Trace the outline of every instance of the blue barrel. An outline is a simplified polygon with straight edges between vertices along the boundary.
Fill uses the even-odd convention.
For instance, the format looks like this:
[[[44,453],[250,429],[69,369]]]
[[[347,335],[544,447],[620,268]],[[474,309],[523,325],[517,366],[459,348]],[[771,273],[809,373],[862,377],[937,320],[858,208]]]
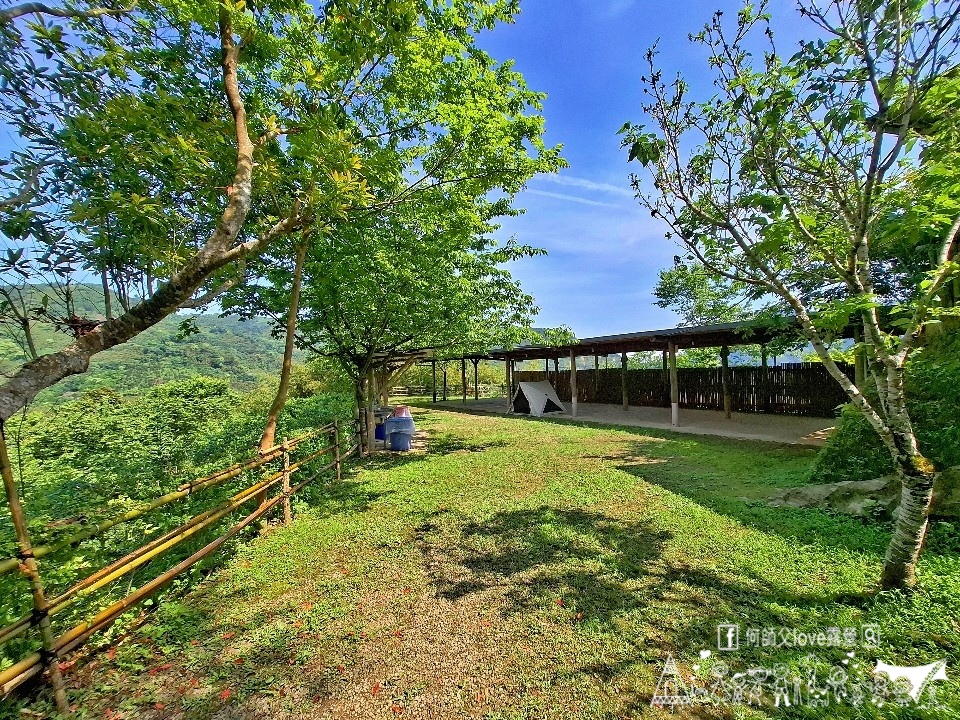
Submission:
[[[375,440],[385,440],[386,436],[385,423],[380,423],[375,425]]]
[[[391,451],[408,451],[411,449],[412,437],[415,432],[415,426],[412,418],[404,417],[390,417],[385,422],[385,430]]]

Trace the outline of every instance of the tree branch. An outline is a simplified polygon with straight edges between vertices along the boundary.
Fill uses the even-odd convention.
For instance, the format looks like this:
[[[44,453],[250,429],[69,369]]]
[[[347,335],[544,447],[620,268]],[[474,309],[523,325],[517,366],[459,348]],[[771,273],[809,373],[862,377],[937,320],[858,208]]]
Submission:
[[[105,16],[119,16],[132,12],[137,3],[133,1],[129,6],[118,8],[109,8],[103,7],[80,10],[64,7],[65,8],[54,7],[41,2],[26,2],[0,11],[0,24],[6,24],[22,16],[32,14],[43,14],[61,18],[80,19],[95,18]]]

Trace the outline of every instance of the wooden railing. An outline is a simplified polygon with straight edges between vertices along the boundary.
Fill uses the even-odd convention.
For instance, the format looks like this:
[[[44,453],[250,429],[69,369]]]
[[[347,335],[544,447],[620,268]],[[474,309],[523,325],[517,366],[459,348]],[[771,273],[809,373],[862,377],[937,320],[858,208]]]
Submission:
[[[179,575],[216,551],[231,538],[278,506],[282,506],[285,524],[292,520],[290,497],[321,476],[329,474],[340,481],[342,461],[359,450],[354,435],[344,438],[336,423],[284,442],[252,458],[180,486],[175,490],[137,507],[78,532],[54,544],[30,547],[26,529],[26,519],[17,499],[10,504],[17,531],[21,550],[18,556],[0,560],[0,575],[19,569],[30,583],[33,597],[33,611],[0,629],[0,646],[36,627],[42,628],[43,648],[0,672],[0,696],[5,695],[49,667],[55,693],[62,695],[62,680],[56,664],[62,656],[78,647],[96,633],[106,629],[125,612],[162,589]],[[262,468],[269,472],[235,494],[84,578],[53,598],[46,598],[36,559],[77,546],[83,542],[101,535],[117,525],[146,515],[164,506],[225,483],[244,474]],[[56,636],[50,631],[50,618],[107,585],[141,567],[230,515],[247,503],[254,503],[254,509],[223,533],[170,568],[80,623]],[[317,442],[324,447],[311,449],[305,457],[296,458],[297,451]],[[295,484],[291,481],[300,471],[312,473],[305,479]],[[12,478],[4,446],[5,482]],[[318,468],[312,465],[323,459],[329,460]],[[272,488],[279,488],[273,497],[267,497]],[[267,467],[279,461],[279,470]]]

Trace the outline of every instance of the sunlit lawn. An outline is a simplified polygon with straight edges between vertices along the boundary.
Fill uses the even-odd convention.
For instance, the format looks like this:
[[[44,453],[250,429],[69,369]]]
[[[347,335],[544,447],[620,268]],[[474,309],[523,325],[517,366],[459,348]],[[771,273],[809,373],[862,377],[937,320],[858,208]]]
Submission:
[[[277,718],[281,717],[548,718],[566,719],[670,716],[649,704],[668,652],[676,658],[684,675],[710,679],[720,655],[735,672],[785,661],[793,671],[803,666],[804,650],[758,648],[723,654],[717,650],[717,624],[820,630],[878,624],[882,638],[880,650],[857,650],[852,664],[877,660],[907,665],[948,657],[948,676],[960,678],[960,558],[944,552],[938,528],[921,569],[921,587],[911,598],[875,593],[887,529],[814,511],[767,508],[762,499],[773,489],[803,483],[813,458],[812,450],[704,437],[462,414],[423,408],[416,411],[417,423],[430,435],[429,453],[378,457],[357,464],[340,485],[327,487],[323,501],[300,510],[292,527],[272,529],[251,542],[192,594],[163,606],[157,615],[107,655],[77,664],[73,696],[89,717]],[[719,717],[768,713],[797,717],[853,717],[850,708],[767,710],[698,706],[672,716]],[[849,658],[843,648],[817,648],[815,658],[820,675]],[[940,684],[938,698],[959,709],[957,683]],[[860,715],[894,716],[890,704]],[[940,713],[911,711],[902,717],[944,717]]]

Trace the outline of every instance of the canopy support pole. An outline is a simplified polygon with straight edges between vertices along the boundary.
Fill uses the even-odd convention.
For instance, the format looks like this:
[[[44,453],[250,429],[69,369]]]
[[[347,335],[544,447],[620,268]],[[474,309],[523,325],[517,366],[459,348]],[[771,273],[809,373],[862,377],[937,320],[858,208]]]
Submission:
[[[626,351],[621,354],[621,378],[622,400],[622,411],[628,411],[629,405],[627,383],[627,367],[628,361]]]
[[[761,386],[759,402],[760,408],[763,412],[770,412],[771,404],[768,363],[768,353],[766,344],[761,344]]]
[[[722,345],[720,353],[723,402],[724,411],[726,419],[731,419],[732,413],[732,398],[730,384],[731,379],[730,374],[729,359],[730,351],[728,345]]]
[[[473,358],[472,360],[474,367],[474,399],[479,401],[479,392],[478,371],[478,367],[480,360],[479,358]]]
[[[573,348],[570,351],[570,382],[572,409],[572,416],[577,418],[578,412],[578,399],[576,365],[576,359]]]
[[[368,367],[367,382],[367,390],[366,405],[367,409],[366,416],[366,424],[367,450],[368,454],[372,454],[375,450],[375,434],[376,418],[374,412],[374,370],[372,364]]]
[[[436,361],[435,359],[431,361],[432,369],[432,401],[434,404],[437,403],[437,374]]]
[[[594,354],[594,394],[593,401],[598,403],[599,391],[599,356]]]
[[[677,371],[676,354],[677,347],[674,343],[670,343],[668,347],[669,359],[670,382],[671,400],[671,424],[674,426],[679,426],[679,392]]]

